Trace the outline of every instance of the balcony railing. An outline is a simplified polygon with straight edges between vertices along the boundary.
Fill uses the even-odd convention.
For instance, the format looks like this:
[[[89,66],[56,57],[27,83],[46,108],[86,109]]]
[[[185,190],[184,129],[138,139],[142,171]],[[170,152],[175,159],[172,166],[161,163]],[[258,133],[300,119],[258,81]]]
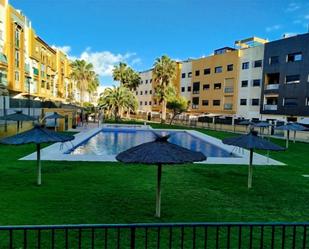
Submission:
[[[276,111],[278,108],[278,106],[276,105],[264,105],[264,110],[271,111]]]
[[[275,90],[279,89],[279,84],[270,84],[266,85],[266,90]]]
[[[299,248],[308,248],[309,240],[308,230],[309,222],[279,223],[281,222],[271,223],[258,222],[252,223],[235,222],[221,223],[209,222],[207,223],[170,223],[136,224],[100,224],[78,225],[57,225],[35,226],[0,226],[1,237],[0,238],[0,248],[94,248],[106,248],[124,249],[128,248],[132,249],[145,248],[151,249],[186,248],[198,249],[205,248],[217,249],[222,248],[230,249],[235,248],[280,248],[284,249]]]
[[[233,93],[233,89],[234,91],[233,87],[225,87],[224,92],[225,93]]]
[[[233,106],[233,104],[226,103],[228,104],[224,104],[224,110],[232,110]]]

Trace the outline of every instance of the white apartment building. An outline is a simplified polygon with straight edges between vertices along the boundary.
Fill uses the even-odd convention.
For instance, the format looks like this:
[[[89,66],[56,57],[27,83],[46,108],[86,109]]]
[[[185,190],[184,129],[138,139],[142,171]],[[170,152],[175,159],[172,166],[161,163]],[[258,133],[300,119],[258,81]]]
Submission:
[[[138,111],[149,112],[153,111],[152,110],[153,93],[152,74],[152,69],[145,71],[139,73],[139,74],[141,78],[141,82],[137,89],[136,88],[135,95],[138,100]]]
[[[189,101],[191,102],[192,96],[191,85],[192,87],[192,60],[188,59],[189,60],[183,61],[181,63],[181,72],[180,83],[180,87],[179,91],[181,96],[185,98]]]
[[[263,68],[264,49],[264,45],[262,45],[268,41],[255,37],[245,39],[237,42],[235,44],[240,47],[239,79],[238,86],[238,92],[237,115],[239,117],[243,117],[247,119],[257,118],[257,119],[261,118],[260,110],[262,82]]]

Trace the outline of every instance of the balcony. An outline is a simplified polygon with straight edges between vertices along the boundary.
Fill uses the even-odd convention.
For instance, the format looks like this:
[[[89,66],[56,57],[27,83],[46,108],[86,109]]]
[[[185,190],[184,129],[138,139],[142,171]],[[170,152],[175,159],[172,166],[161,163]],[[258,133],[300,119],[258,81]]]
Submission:
[[[233,93],[233,89],[234,91],[233,87],[225,87],[224,89],[224,93]]]
[[[277,105],[266,105],[268,104],[264,105],[264,110],[269,111],[275,111],[279,108],[278,107]]]
[[[270,84],[266,85],[266,90],[278,90],[279,88],[279,84]]]
[[[232,110],[233,108],[233,104],[229,103],[225,103],[227,104],[224,104],[224,110]]]

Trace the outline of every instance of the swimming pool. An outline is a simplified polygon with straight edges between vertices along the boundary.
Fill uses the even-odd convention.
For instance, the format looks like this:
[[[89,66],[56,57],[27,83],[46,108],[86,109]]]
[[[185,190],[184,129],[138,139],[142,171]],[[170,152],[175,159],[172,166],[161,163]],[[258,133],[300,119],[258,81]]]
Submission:
[[[121,129],[103,129],[86,140],[66,152],[67,154],[76,155],[110,156],[114,156],[123,151],[143,143],[153,141],[155,138],[154,132],[147,130]],[[156,131],[157,134],[164,135],[170,134],[169,142],[176,144],[194,151],[201,151],[206,157],[235,157],[235,155],[209,142],[194,136],[184,131]]]

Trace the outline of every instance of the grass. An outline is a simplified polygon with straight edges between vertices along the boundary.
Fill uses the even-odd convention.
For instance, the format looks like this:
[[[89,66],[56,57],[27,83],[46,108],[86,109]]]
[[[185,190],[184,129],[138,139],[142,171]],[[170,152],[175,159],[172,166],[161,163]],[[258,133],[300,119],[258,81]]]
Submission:
[[[287,164],[287,166],[261,166],[254,168],[253,190],[247,190],[247,166],[201,165],[163,166],[162,219],[154,218],[156,170],[154,166],[133,165],[129,166],[120,163],[70,162],[45,161],[41,164],[43,168],[42,187],[36,187],[36,166],[34,161],[19,161],[18,159],[36,150],[34,145],[10,146],[0,145],[0,225],[31,224],[54,224],[109,223],[157,222],[226,221],[304,221],[309,220],[309,179],[301,175],[309,174],[308,159],[309,144],[303,143],[291,143],[288,151],[275,153],[271,153],[271,157]],[[197,129],[202,132],[220,138],[234,135],[230,133]],[[279,144],[284,145],[284,141],[274,140]],[[162,128],[162,125],[154,124],[155,128]]]

